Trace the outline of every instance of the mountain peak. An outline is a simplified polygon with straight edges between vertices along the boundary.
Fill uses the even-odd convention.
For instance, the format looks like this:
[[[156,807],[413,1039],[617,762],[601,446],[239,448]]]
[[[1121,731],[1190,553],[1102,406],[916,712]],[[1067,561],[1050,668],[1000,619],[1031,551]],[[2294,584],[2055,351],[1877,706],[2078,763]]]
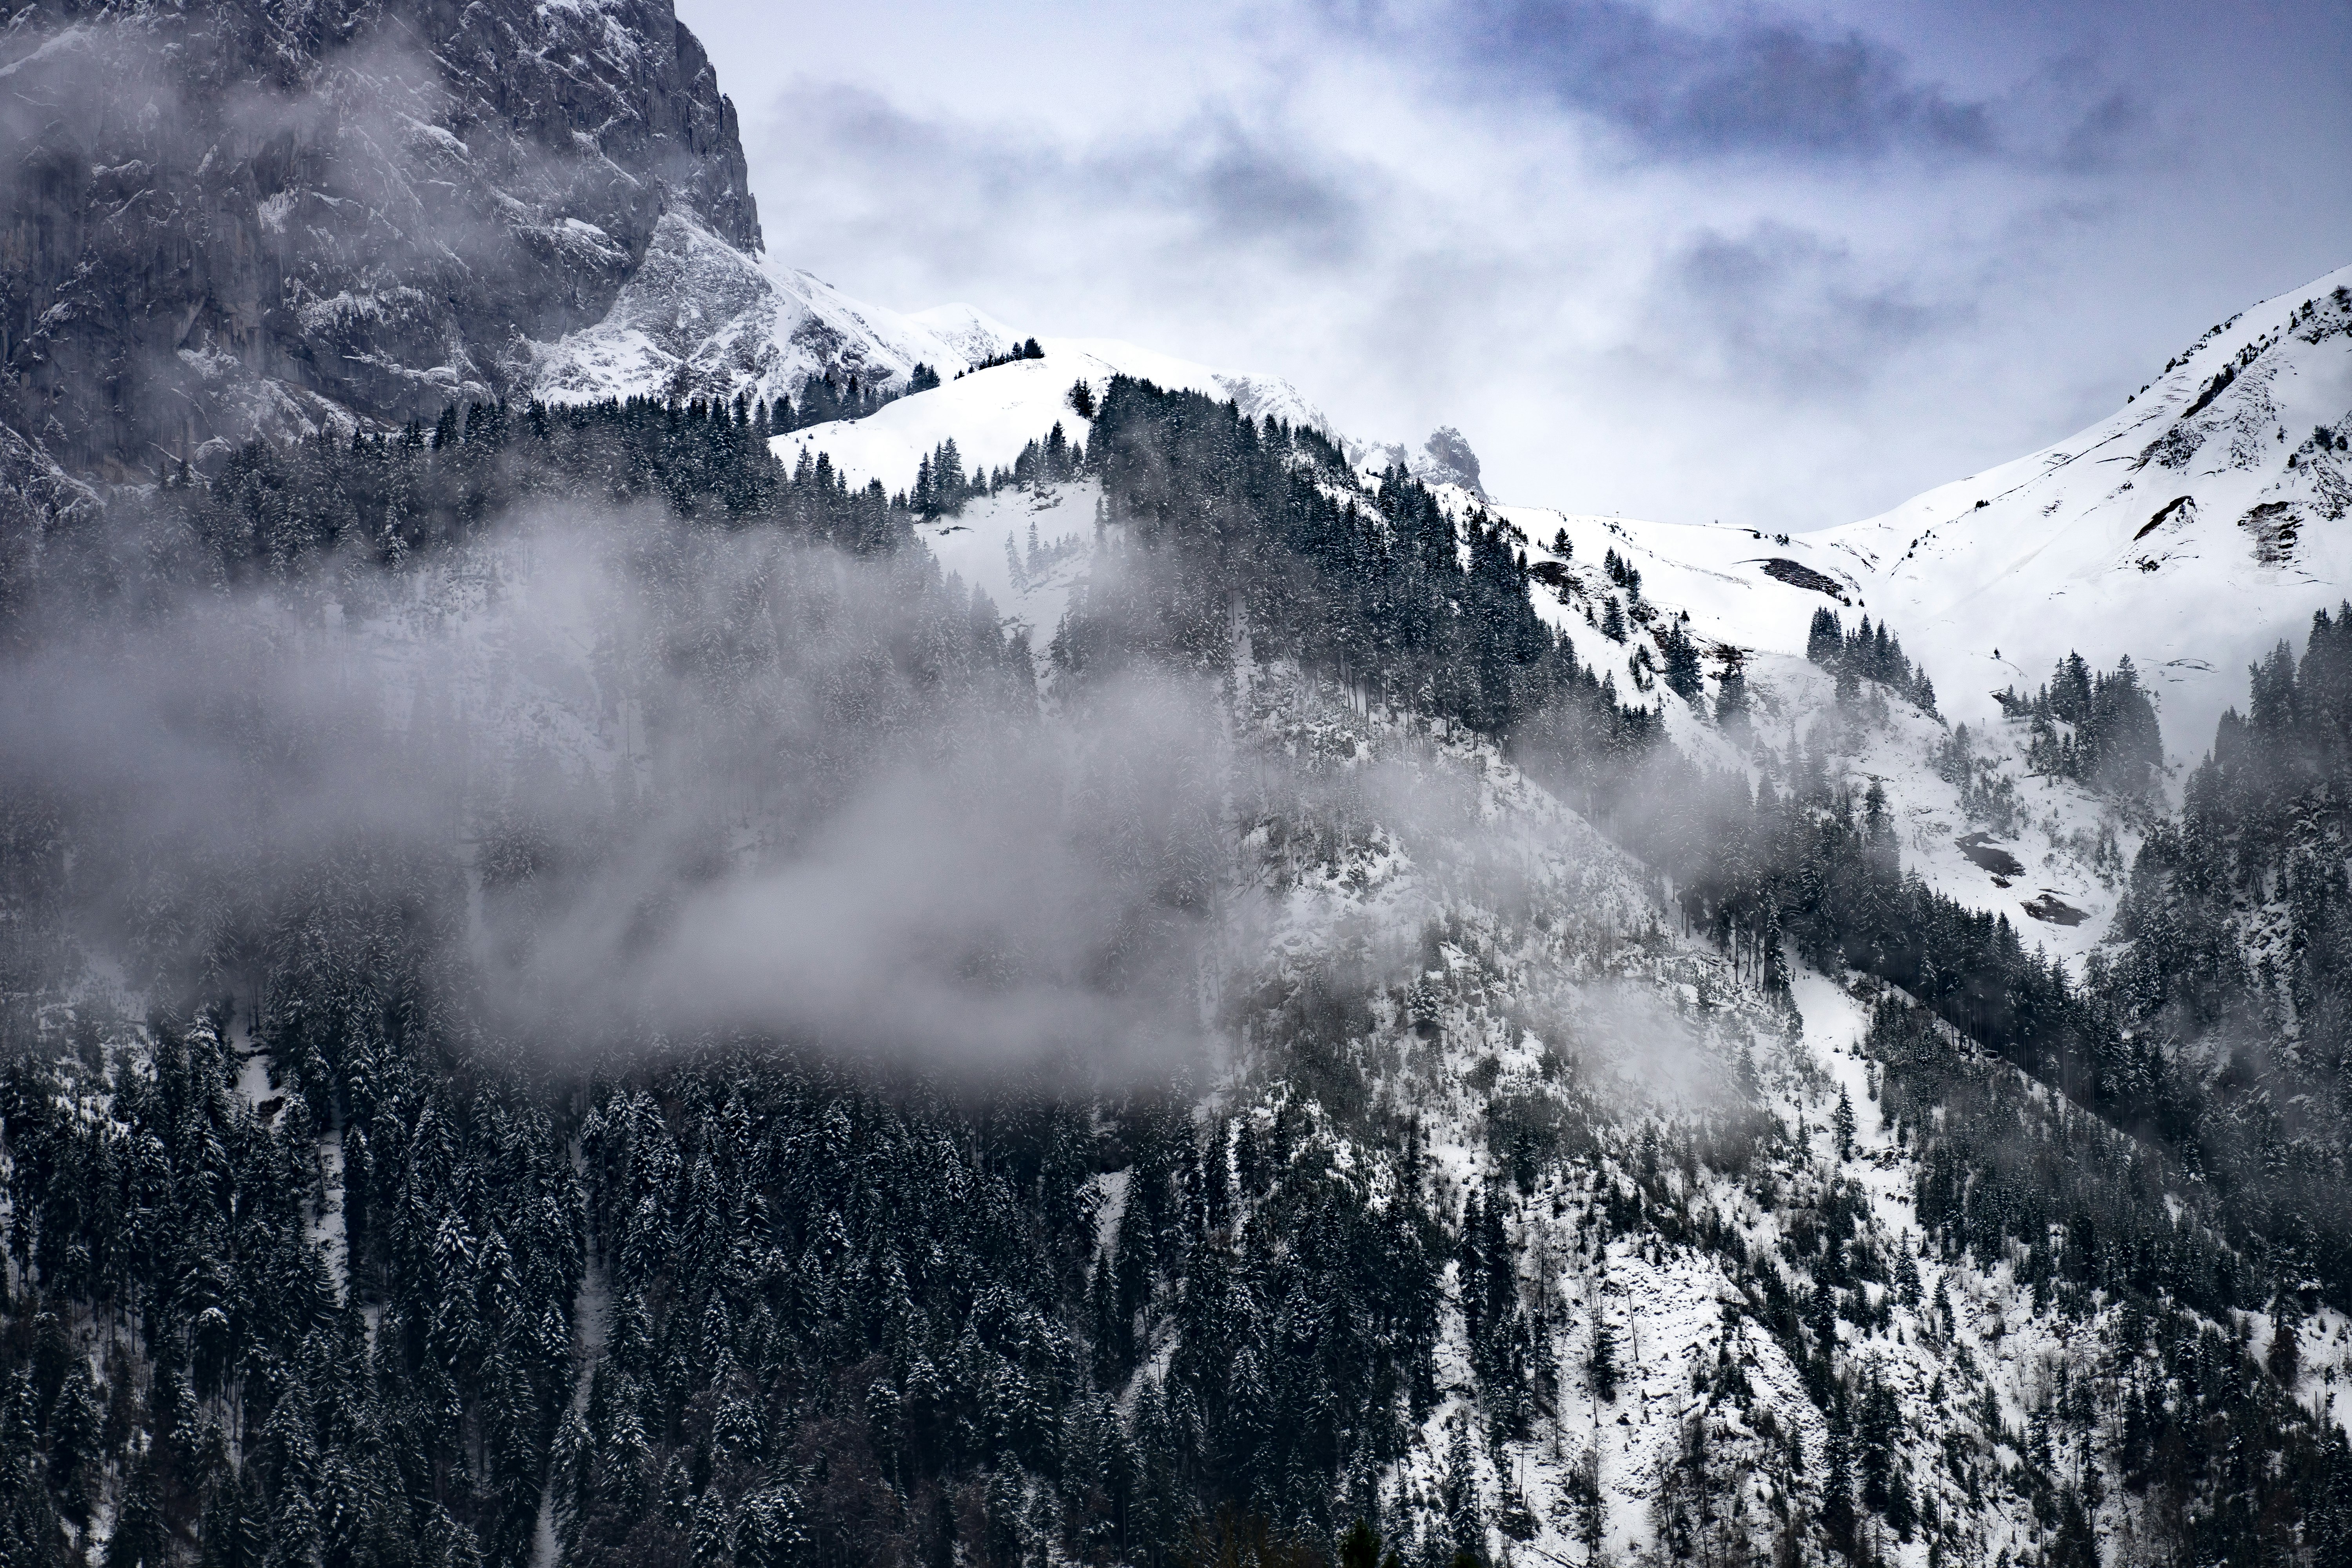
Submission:
[[[1454,485],[1481,499],[1487,499],[1482,482],[1480,462],[1465,437],[1456,428],[1448,425],[1433,430],[1418,451],[1409,451],[1402,442],[1354,446],[1351,458],[1359,468],[1375,470],[1393,467],[1404,469],[1411,477],[1433,487]]]
[[[2222,708],[2235,698],[2242,667],[2352,593],[2352,540],[2343,530],[2352,497],[2352,267],[2252,307],[2209,332],[2109,418],[2036,453],[1927,491],[1884,514],[1811,537],[1846,563],[1873,606],[1897,618],[1952,690],[1964,695],[2042,677],[2057,658],[2076,649],[2103,667],[2127,653],[2155,679],[2175,742],[2200,748]]]
[[[1479,460],[1467,441],[1459,430],[1450,426],[1438,427],[1425,441],[1421,454],[1414,458],[1410,468],[1414,477],[1431,484],[1455,484],[1483,497]]]
[[[29,329],[5,342],[8,389],[0,416],[72,468],[129,478],[248,438],[433,416],[449,401],[505,396],[527,383],[532,358],[523,346],[603,320],[668,218],[683,218],[747,253],[762,243],[735,119],[706,53],[667,0],[488,1],[402,11],[372,1],[341,8],[333,26],[284,26],[265,7],[144,8],[71,19],[46,7],[16,9],[0,46],[0,138],[11,147],[11,173],[0,181],[0,223],[31,240],[0,258],[0,300]]]

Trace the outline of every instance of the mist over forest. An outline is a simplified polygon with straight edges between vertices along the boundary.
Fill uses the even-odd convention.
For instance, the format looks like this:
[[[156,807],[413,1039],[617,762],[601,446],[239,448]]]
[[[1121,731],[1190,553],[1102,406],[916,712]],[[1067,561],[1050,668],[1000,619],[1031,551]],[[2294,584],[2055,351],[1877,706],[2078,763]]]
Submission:
[[[68,8],[1,3],[0,409],[0,1562],[37,1568],[1504,1568],[1505,1564],[2112,1565],[2352,1562],[2352,566],[2334,541],[2352,496],[2352,279],[2335,275],[2216,325],[2104,423],[2032,459],[1820,536],[1572,514],[1491,497],[1468,437],[1445,426],[1416,448],[1343,432],[1294,385],[1108,341],[1031,335],[970,306],[887,311],[765,254],[733,106],[708,52],[665,5]]]

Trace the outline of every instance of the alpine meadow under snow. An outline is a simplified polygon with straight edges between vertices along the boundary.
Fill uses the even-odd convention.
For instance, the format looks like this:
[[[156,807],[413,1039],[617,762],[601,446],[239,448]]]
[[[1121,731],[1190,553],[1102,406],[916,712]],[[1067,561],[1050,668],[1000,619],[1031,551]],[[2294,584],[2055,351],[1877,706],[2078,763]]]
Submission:
[[[1866,520],[1806,536],[1587,515],[1493,499],[1459,431],[1409,447],[1338,429],[1290,381],[1004,323],[961,304],[908,315],[867,305],[768,255],[718,74],[664,0],[272,8],[229,4],[10,10],[0,29],[13,167],[1,184],[0,386],[0,1563],[106,1568],[1024,1568],[1035,1564],[2335,1564],[2352,1548],[2352,268],[2221,322],[2092,430]]]

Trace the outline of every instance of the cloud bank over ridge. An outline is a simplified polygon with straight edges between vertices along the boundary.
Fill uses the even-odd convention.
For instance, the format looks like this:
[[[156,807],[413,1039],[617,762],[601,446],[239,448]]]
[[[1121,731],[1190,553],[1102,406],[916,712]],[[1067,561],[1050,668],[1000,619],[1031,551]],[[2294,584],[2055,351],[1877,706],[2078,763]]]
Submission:
[[[761,47],[761,12],[730,0],[695,0],[683,12],[725,61],[774,247],[849,289],[901,305],[967,297],[1029,331],[1124,337],[1201,360],[1286,374],[1367,438],[1459,426],[1482,456],[1495,494],[1585,510],[1806,529],[1868,514],[1929,485],[2032,448],[2104,415],[2184,342],[2232,310],[2339,265],[2352,220],[2338,163],[2352,110],[2331,84],[2352,60],[2352,26],[2339,8],[2305,5],[2224,18],[2187,7],[2068,10],[1646,5],[1629,0],[1203,6],[1172,17],[1043,4],[970,18],[945,5],[918,6],[887,42],[847,19],[812,13],[791,52]]]

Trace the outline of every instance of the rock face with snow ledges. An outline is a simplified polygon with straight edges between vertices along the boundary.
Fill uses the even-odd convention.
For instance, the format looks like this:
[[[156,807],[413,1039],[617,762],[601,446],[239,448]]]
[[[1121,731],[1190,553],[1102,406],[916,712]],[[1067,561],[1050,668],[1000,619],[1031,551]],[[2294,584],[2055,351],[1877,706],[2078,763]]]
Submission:
[[[506,395],[528,384],[530,344],[601,321],[641,264],[666,214],[678,215],[746,253],[761,244],[734,114],[700,46],[665,0],[485,0],[392,6],[374,0],[284,9],[224,3],[116,5],[86,16],[16,5],[0,37],[0,140],[12,153],[0,190],[0,417],[70,469],[129,478],[263,433],[289,436],[354,419],[429,418],[449,401]]]
[[[809,380],[827,376],[884,393],[904,393],[919,363],[947,377],[1013,347],[1013,331],[969,306],[948,306],[913,316],[862,305],[814,276],[742,249],[682,211],[663,215],[640,265],[603,320],[533,347],[530,387],[536,395],[562,401],[632,396],[798,398]]]
[[[1465,435],[1451,426],[1433,430],[1418,451],[1410,451],[1401,443],[1372,444],[1349,443],[1349,460],[1367,474],[1376,474],[1391,466],[1433,487],[1454,486],[1480,500],[1487,499],[1481,479],[1481,464]]]

